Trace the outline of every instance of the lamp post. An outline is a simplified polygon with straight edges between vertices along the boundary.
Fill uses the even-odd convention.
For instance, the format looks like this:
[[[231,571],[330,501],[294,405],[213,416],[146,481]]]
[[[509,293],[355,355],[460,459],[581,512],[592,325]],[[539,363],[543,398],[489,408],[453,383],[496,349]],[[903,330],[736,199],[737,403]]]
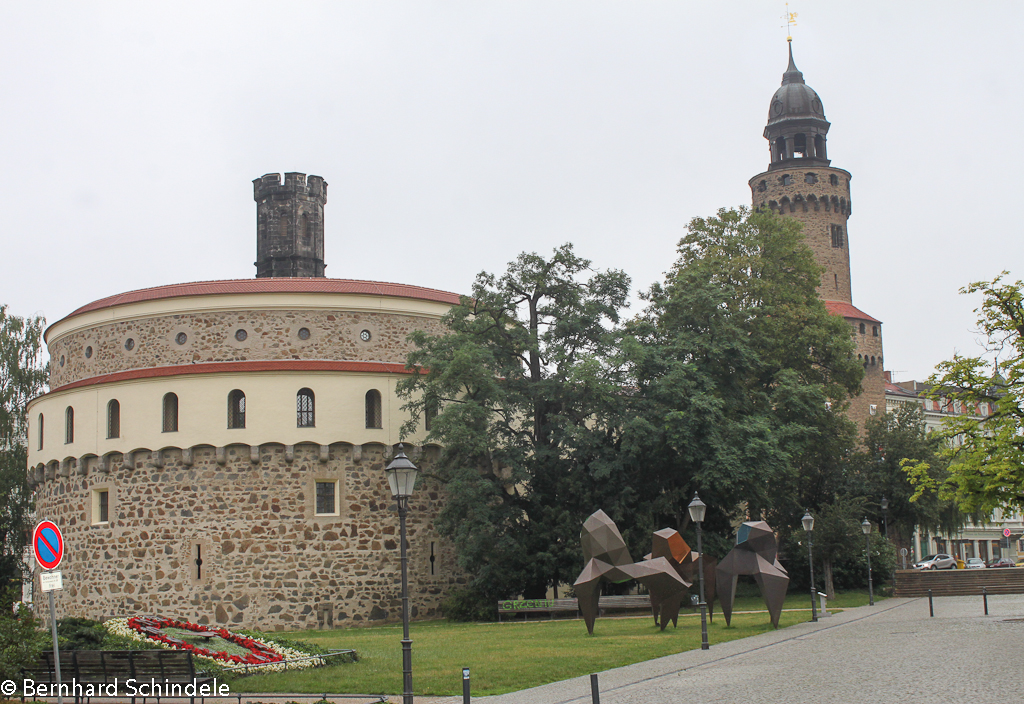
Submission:
[[[400,541],[402,592],[403,638],[402,642],[403,670],[403,704],[413,704],[411,645],[409,626],[408,560],[406,538],[406,518],[408,510],[408,501],[415,487],[418,469],[405,454],[403,445],[399,444],[394,458],[385,469],[389,486],[393,497],[396,501],[400,520]]]
[[[880,507],[883,515],[884,529],[884,534],[887,540],[889,537],[888,531],[887,516],[887,511],[889,504],[888,499],[883,496],[880,503]]]
[[[709,646],[707,626],[707,608],[705,600],[705,593],[703,567],[702,532],[702,523],[705,517],[706,507],[695,491],[694,498],[688,506],[689,515],[696,525],[697,529],[697,540],[698,562],[700,607],[701,615],[701,650],[708,650]]]
[[[802,523],[803,527],[807,533],[808,549],[810,573],[810,588],[811,600],[812,622],[817,622],[816,601],[816,593],[813,564],[812,542],[814,518],[807,510],[802,519]]]
[[[865,518],[861,525],[862,530],[866,538],[866,548],[868,572],[869,600],[869,605],[873,605],[873,586],[870,553],[870,534],[872,529],[872,525],[866,517]]]

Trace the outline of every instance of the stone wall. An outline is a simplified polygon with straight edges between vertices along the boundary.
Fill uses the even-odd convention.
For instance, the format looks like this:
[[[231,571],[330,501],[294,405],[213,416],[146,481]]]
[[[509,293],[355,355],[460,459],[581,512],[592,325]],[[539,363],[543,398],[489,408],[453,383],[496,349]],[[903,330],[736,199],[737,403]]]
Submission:
[[[45,481],[35,489],[37,515],[60,524],[65,537],[64,590],[56,598],[58,614],[95,618],[147,614],[173,615],[201,623],[272,630],[305,629],[401,619],[398,515],[382,471],[391,453],[390,446],[337,443],[329,446],[299,445],[230,446],[220,451],[210,446],[79,460],[76,465],[47,468]],[[438,483],[421,475],[408,512],[411,613],[416,618],[437,617],[440,600],[453,586],[466,582],[456,565],[453,547],[439,537],[433,525],[444,500]],[[315,481],[339,481],[339,516],[315,516]],[[106,488],[109,499],[109,523],[96,524],[93,493]],[[436,457],[436,448],[408,450],[419,466],[429,469]]]
[[[777,214],[794,217],[803,223],[803,233],[817,263],[827,268],[818,291],[822,300],[852,302],[852,295],[847,221],[851,211],[850,198],[849,173],[840,169],[817,167],[806,167],[801,169],[783,170],[761,173],[750,180],[753,208],[767,207]],[[833,226],[842,228],[842,246],[833,246]],[[791,182],[787,184],[782,181],[788,176]]]
[[[51,388],[57,388],[80,380],[125,370],[209,362],[287,360],[336,360],[405,363],[411,346],[405,339],[413,330],[422,330],[430,334],[442,334],[442,327],[438,318],[403,314],[337,310],[240,310],[227,312],[190,312],[108,323],[61,336],[49,342]]]
[[[851,400],[850,416],[858,425],[863,433],[865,421],[874,416],[879,416],[885,412],[885,383],[883,367],[883,354],[882,327],[879,322],[850,320],[857,349],[858,357],[864,366],[865,373],[862,382],[862,393]],[[865,333],[859,332],[861,321],[864,324]],[[871,413],[871,406],[875,407],[875,412]],[[877,328],[877,337],[872,333]]]

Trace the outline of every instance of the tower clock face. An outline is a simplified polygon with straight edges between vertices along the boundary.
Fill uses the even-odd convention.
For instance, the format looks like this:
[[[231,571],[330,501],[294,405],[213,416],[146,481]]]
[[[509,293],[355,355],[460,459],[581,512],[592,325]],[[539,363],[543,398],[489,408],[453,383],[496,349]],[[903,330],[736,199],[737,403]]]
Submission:
[[[777,115],[781,114],[783,110],[783,105],[781,101],[775,100],[772,105],[772,112]]]

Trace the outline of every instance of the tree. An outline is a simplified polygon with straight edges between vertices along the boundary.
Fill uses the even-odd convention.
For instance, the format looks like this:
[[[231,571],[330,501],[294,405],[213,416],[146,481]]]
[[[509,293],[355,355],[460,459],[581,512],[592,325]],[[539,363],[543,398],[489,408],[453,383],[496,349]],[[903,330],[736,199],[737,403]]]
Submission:
[[[9,315],[5,305],[0,305],[0,495],[5,498],[0,510],[0,587],[22,578],[22,558],[30,516],[30,492],[26,482],[27,449],[26,442],[27,423],[26,408],[28,401],[45,390],[46,376],[41,354],[42,332],[45,321],[40,317],[26,319]]]
[[[620,519],[635,497],[617,450],[623,394],[622,370],[614,364],[619,316],[628,295],[629,279],[620,271],[595,271],[566,244],[548,258],[522,253],[500,278],[486,272],[478,275],[470,297],[466,297],[444,317],[445,334],[434,337],[418,331],[410,337],[417,347],[407,360],[415,373],[398,386],[412,415],[405,432],[412,433],[422,416],[432,416],[428,438],[443,447],[436,471],[449,496],[438,522],[439,529],[454,540],[461,565],[473,575],[473,587],[493,599],[515,595],[542,596],[547,587],[574,580],[580,561],[578,536],[582,522],[597,506]]]
[[[933,385],[927,395],[949,405],[975,412],[951,416],[939,432],[946,443],[942,454],[949,463],[945,474],[926,461],[908,461],[904,465],[916,489],[915,499],[935,490],[941,500],[954,500],[963,512],[987,514],[996,509],[1024,510],[1024,348],[1024,282],[1002,283],[1005,272],[993,280],[972,283],[960,291],[965,294],[981,292],[985,299],[978,310],[980,331],[987,337],[982,355],[972,357],[958,354],[937,366],[937,373],[928,380]],[[993,413],[981,416],[981,404],[991,404]]]
[[[795,220],[743,209],[719,211],[717,217],[693,219],[679,246],[679,258],[663,283],[647,292],[648,309],[628,327],[637,342],[626,349],[641,406],[627,421],[624,444],[634,464],[651,468],[649,479],[657,489],[653,508],[660,521],[675,517],[678,524],[695,489],[708,505],[708,528],[723,535],[731,533],[731,521],[743,512],[765,518],[777,529],[798,525],[804,509],[832,497],[835,490],[830,476],[854,439],[853,425],[842,415],[850,395],[858,391],[864,368],[856,362],[850,324],[829,313],[816,293],[822,269],[816,265]]]

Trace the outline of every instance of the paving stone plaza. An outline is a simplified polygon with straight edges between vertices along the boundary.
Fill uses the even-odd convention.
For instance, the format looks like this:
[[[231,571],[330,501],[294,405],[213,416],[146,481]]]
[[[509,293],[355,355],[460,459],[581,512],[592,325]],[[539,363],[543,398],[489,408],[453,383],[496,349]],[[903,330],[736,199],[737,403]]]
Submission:
[[[1024,699],[1016,673],[1024,659],[1024,619],[1024,602],[1024,595],[989,596],[989,616],[983,615],[982,597],[951,597],[935,599],[935,618],[930,618],[927,598],[888,600],[766,634],[713,646],[710,651],[695,650],[600,673],[600,704],[673,704],[680,702],[765,704],[858,703],[942,704],[946,703],[1001,704]],[[589,678],[583,677],[509,694],[472,700],[489,704],[589,704],[591,700]],[[462,697],[422,699],[433,704],[458,704]]]

